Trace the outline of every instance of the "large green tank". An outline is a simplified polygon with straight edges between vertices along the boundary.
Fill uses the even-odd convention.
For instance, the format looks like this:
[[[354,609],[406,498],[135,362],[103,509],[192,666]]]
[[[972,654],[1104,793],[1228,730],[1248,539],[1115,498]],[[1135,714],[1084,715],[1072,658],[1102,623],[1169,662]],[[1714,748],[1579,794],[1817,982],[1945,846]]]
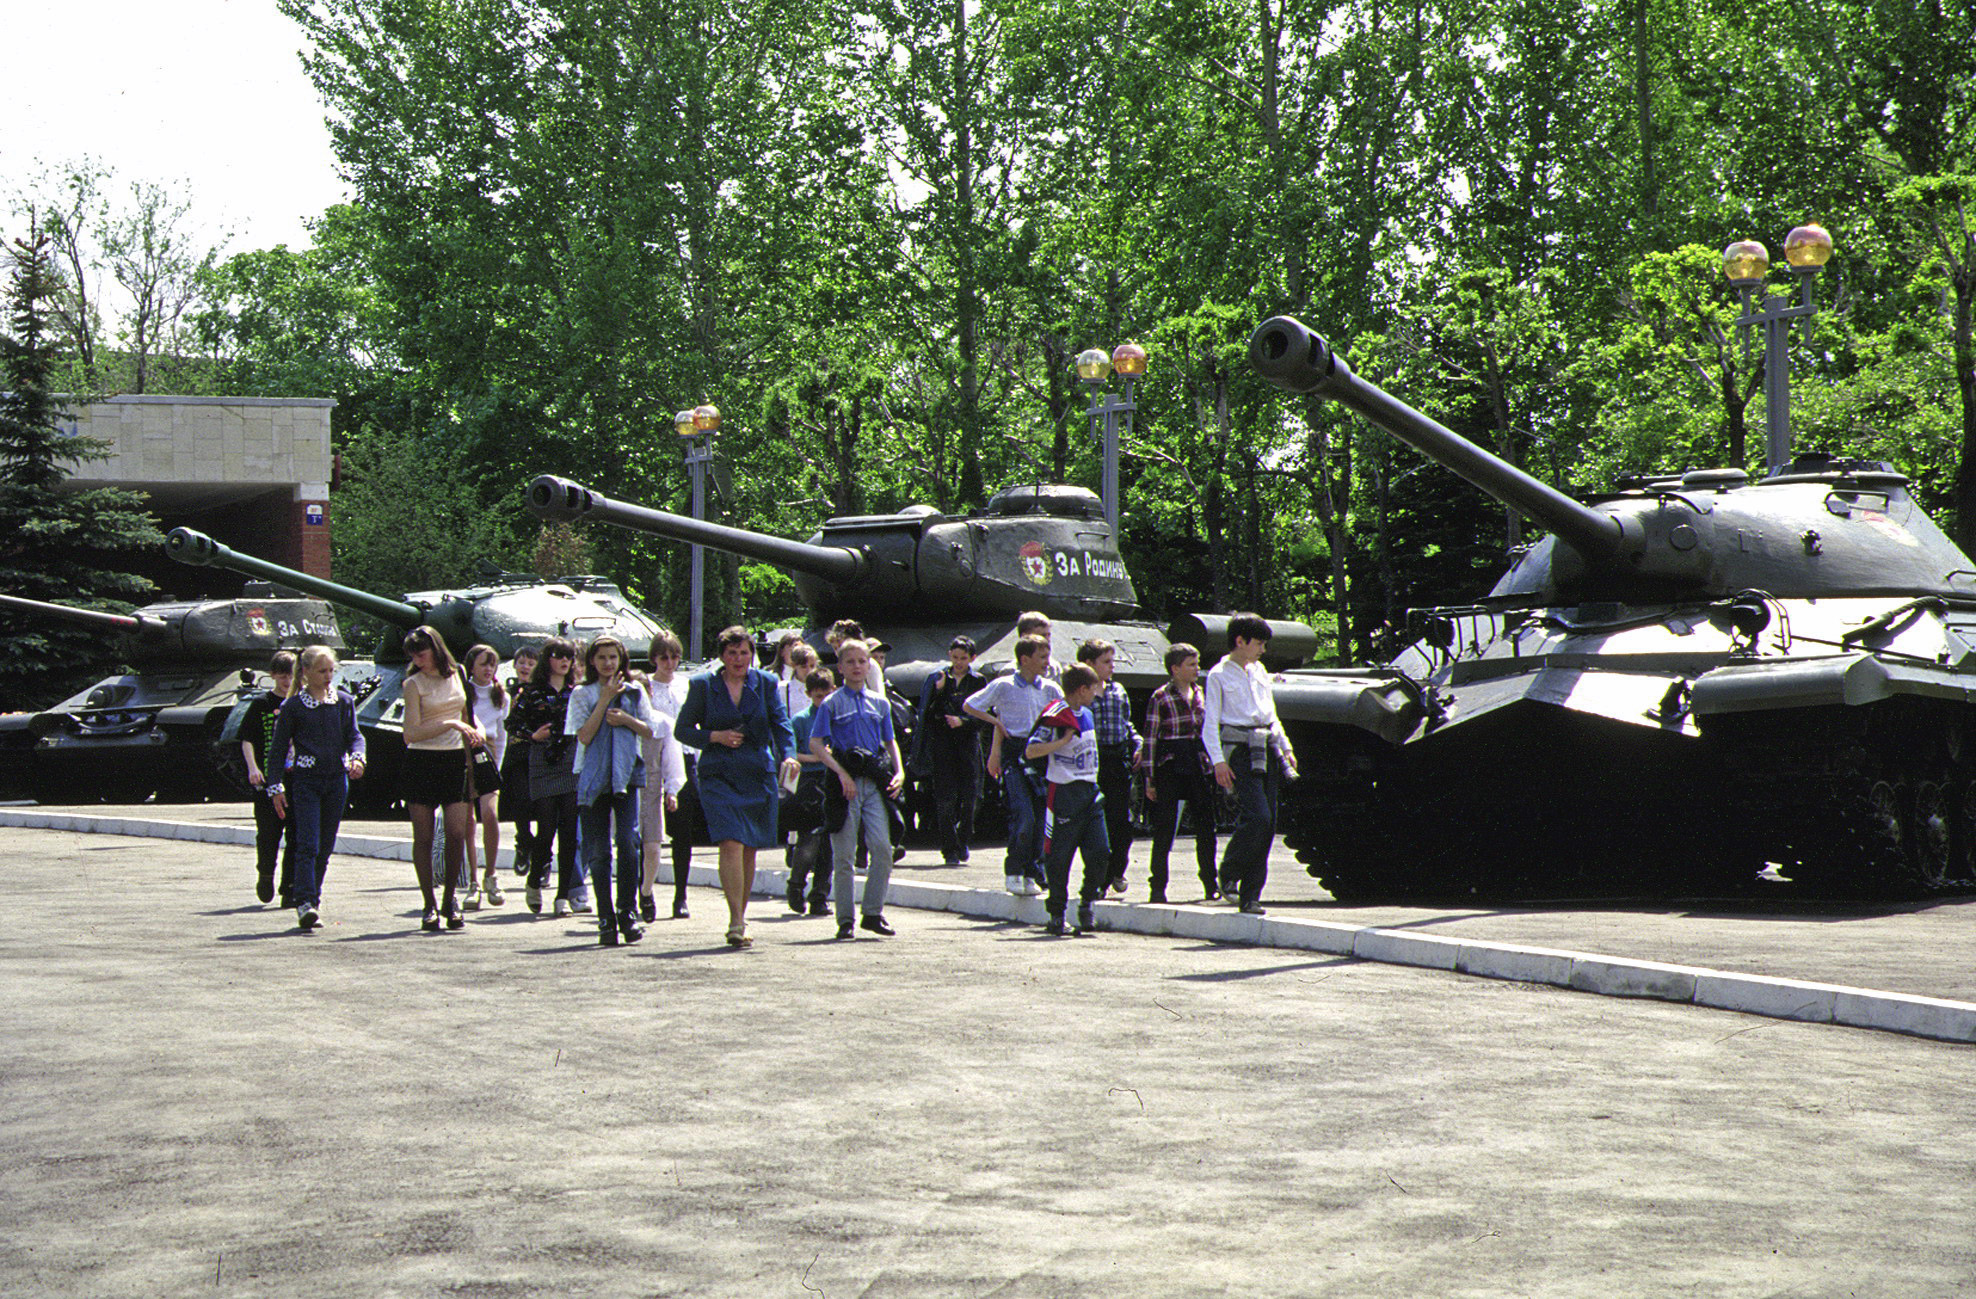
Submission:
[[[771,563],[791,577],[812,618],[804,638],[824,650],[824,634],[836,619],[853,618],[893,647],[887,666],[888,683],[913,697],[928,674],[947,664],[947,646],[955,635],[968,634],[980,648],[978,666],[989,675],[1011,669],[1018,615],[1037,610],[1052,618],[1053,656],[1060,662],[1074,661],[1077,646],[1095,636],[1116,643],[1116,678],[1132,692],[1146,692],[1165,680],[1164,655],[1172,640],[1190,638],[1212,658],[1227,648],[1224,615],[1188,615],[1165,629],[1143,618],[1136,591],[1098,497],[1087,489],[1063,485],[1024,485],[999,491],[980,509],[962,517],[915,505],[897,514],[830,518],[809,541],[796,541],[624,503],[565,479],[545,475],[530,483],[526,504],[537,516],[554,521],[594,520]],[[1282,622],[1271,645],[1273,664],[1284,666],[1306,661],[1315,649],[1316,634],[1302,624]]]
[[[1909,493],[1906,478],[1884,463],[1803,454],[1757,482],[1738,468],[1624,479],[1588,504],[1576,501],[1474,445],[1359,376],[1330,346],[1292,318],[1273,317],[1253,333],[1249,356],[1271,384],[1340,403],[1551,531],[1471,605],[1413,611],[1417,643],[1386,665],[1285,674],[1275,692],[1305,775],[1285,796],[1285,835],[1312,873],[1340,898],[1741,888],[1768,865],[1824,891],[1904,897],[1967,887],[1976,877],[1976,565],[1931,522]]]
[[[186,564],[217,566],[276,581],[377,618],[388,627],[377,648],[374,669],[353,684],[369,754],[368,773],[352,790],[353,800],[367,810],[387,805],[396,798],[398,765],[403,752],[401,688],[407,666],[401,645],[404,631],[425,623],[439,631],[457,658],[475,643],[487,643],[509,661],[518,649],[558,636],[582,640],[609,633],[621,639],[634,660],[647,659],[658,624],[628,602],[615,584],[598,577],[569,577],[549,581],[527,576],[506,576],[455,589],[411,593],[397,599],[380,596],[238,552],[196,531],[179,527],[166,535],[166,553]]]
[[[324,601],[277,593],[272,585],[251,582],[238,599],[160,602],[126,616],[0,595],[0,605],[20,616],[82,622],[119,637],[119,654],[131,668],[44,709],[0,715],[0,794],[49,802],[193,801],[241,796],[245,788],[229,778],[220,741],[228,716],[244,698],[267,686],[266,668],[275,651],[323,643],[341,651],[343,643],[333,610]]]

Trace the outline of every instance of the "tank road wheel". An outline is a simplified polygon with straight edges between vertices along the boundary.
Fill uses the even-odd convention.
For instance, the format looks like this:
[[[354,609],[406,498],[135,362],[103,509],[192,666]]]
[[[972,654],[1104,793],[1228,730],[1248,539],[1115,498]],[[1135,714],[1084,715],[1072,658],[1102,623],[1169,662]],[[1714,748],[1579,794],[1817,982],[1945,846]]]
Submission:
[[[1905,806],[1901,838],[1913,885],[1922,892],[1938,892],[1949,886],[1954,876],[1954,837],[1951,827],[1954,812],[1947,783],[1934,779],[1923,779],[1914,783],[1912,794]]]

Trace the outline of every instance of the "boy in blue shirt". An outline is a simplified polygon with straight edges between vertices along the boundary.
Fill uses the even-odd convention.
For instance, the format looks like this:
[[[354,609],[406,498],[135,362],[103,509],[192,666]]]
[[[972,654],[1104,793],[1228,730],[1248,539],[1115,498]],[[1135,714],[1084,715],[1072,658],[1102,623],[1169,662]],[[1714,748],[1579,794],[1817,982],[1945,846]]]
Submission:
[[[1043,851],[1048,888],[1046,932],[1064,936],[1069,871],[1072,855],[1081,851],[1084,865],[1076,927],[1079,934],[1095,929],[1091,906],[1110,884],[1110,863],[1104,798],[1099,788],[1100,757],[1096,726],[1090,707],[1100,685],[1097,673],[1082,663],[1066,668],[1061,679],[1064,697],[1045,707],[1024,751],[1027,759],[1047,759],[1047,788],[1043,835]]]
[[[863,899],[861,928],[887,937],[895,932],[882,915],[892,862],[887,798],[896,796],[903,783],[904,772],[888,703],[865,690],[870,664],[869,648],[863,640],[848,639],[839,644],[837,663],[844,684],[814,710],[809,743],[811,751],[839,781],[826,821],[836,821],[836,808],[844,808],[842,820],[833,831],[831,845],[839,940],[853,938],[853,872],[861,827],[869,850],[869,866]]]
[[[823,822],[824,790],[831,773],[808,746],[817,710],[836,686],[829,670],[820,668],[811,671],[804,680],[809,706],[791,716],[798,761],[802,769],[797,789],[786,804],[796,810],[795,839],[786,856],[789,875],[786,898],[790,911],[800,914],[804,912],[805,883],[808,879],[808,914],[814,917],[828,914],[832,870],[829,838]]]

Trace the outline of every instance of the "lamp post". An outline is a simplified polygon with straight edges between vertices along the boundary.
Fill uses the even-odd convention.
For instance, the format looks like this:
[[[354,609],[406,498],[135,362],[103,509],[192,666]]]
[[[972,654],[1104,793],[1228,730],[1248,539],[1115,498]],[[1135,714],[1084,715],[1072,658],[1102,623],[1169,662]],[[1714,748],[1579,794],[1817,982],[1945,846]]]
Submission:
[[[1117,346],[1109,356],[1099,347],[1080,352],[1075,362],[1079,380],[1086,386],[1090,404],[1086,412],[1092,437],[1100,442],[1102,454],[1101,497],[1106,518],[1115,539],[1119,529],[1119,495],[1118,472],[1121,415],[1129,435],[1136,406],[1133,399],[1135,382],[1145,373],[1147,360],[1144,348],[1130,341]],[[1122,379],[1123,396],[1102,392],[1107,378],[1113,371]]]
[[[1785,239],[1785,254],[1800,287],[1800,305],[1790,306],[1787,299],[1764,292],[1764,278],[1769,268],[1768,250],[1758,241],[1737,241],[1723,251],[1723,271],[1742,301],[1744,314],[1735,321],[1746,341],[1750,327],[1761,325],[1764,335],[1764,391],[1766,406],[1766,477],[1783,473],[1790,463],[1788,348],[1790,321],[1816,314],[1815,278],[1833,254],[1832,236],[1815,223],[1794,228]]]
[[[690,472],[692,498],[691,513],[696,522],[705,520],[705,475],[713,457],[713,443],[720,424],[720,412],[712,404],[703,404],[698,407],[678,412],[675,417],[675,431],[684,441],[685,462]],[[690,546],[690,616],[686,651],[689,658],[698,659],[704,654],[704,550],[699,544]]]

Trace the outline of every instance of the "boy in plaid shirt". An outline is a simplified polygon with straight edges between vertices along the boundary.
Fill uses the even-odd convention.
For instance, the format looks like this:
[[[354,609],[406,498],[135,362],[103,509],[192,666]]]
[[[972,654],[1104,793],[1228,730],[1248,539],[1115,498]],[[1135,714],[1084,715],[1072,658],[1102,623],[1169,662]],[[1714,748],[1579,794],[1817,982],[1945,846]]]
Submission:
[[[1146,737],[1141,755],[1146,774],[1147,816],[1153,832],[1151,859],[1151,901],[1164,903],[1170,852],[1177,828],[1180,803],[1186,802],[1194,823],[1197,868],[1207,901],[1220,897],[1216,868],[1216,797],[1207,755],[1201,741],[1204,716],[1203,694],[1199,685],[1200,661],[1197,648],[1185,643],[1173,643],[1164,658],[1170,680],[1154,692],[1148,705]]]

